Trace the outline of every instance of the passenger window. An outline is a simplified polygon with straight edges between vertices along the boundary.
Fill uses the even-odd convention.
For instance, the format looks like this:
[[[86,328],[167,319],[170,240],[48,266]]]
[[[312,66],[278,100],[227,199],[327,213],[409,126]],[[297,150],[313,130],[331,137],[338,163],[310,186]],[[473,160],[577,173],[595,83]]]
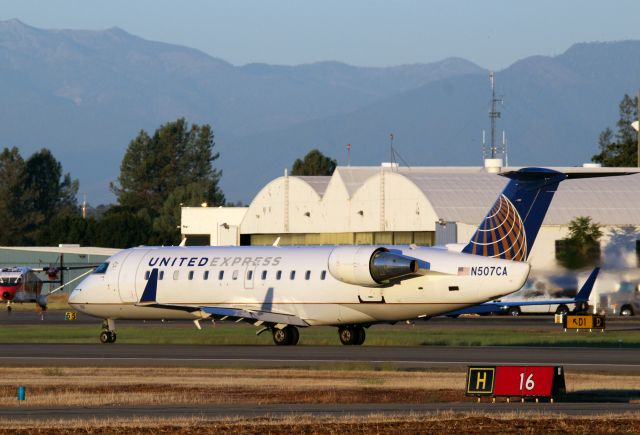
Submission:
[[[220,270],[218,275],[218,279],[221,280],[224,278],[224,271],[222,270]]]
[[[163,280],[164,275],[164,271],[160,271],[159,276],[159,280]]]
[[[248,271],[247,274],[247,280],[251,280],[253,277],[253,271]]]
[[[305,273],[305,280],[309,280],[311,275],[311,271],[307,270]]]
[[[267,271],[265,270],[266,271],[262,271],[261,278],[263,280],[265,280],[267,276]]]
[[[194,274],[194,272],[193,271],[189,271],[188,278],[189,280],[193,280]]]
[[[175,272],[174,270],[173,277],[174,280],[178,280],[179,276],[179,272],[177,269]]]
[[[279,280],[280,280],[282,275],[282,270],[281,272],[280,270],[276,272],[276,279]]]
[[[294,280],[295,279],[296,271],[294,270],[293,269],[290,273],[290,280]]]
[[[208,280],[209,275],[209,271],[205,271],[203,275],[203,279],[206,280]]]
[[[321,280],[325,280],[326,276],[326,272],[324,269],[322,272],[321,270],[320,278]]]
[[[238,270],[234,270],[232,275],[232,279],[235,280],[237,280],[238,276]]]
[[[150,271],[146,271],[145,274],[144,279],[147,280],[149,279],[150,275]]]

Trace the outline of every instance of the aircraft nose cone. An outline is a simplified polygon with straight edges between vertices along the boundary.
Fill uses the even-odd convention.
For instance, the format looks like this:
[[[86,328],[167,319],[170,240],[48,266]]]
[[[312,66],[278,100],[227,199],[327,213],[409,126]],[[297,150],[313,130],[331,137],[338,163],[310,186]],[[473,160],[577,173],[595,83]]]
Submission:
[[[68,302],[69,305],[74,306],[74,305],[79,303],[79,299],[80,291],[78,290],[73,290],[69,297]]]

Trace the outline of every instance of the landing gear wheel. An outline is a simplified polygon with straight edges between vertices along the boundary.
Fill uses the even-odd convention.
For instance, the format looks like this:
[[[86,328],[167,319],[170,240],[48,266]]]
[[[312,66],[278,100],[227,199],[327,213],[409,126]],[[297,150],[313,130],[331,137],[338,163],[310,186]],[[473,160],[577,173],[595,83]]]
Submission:
[[[520,316],[521,312],[520,308],[518,307],[512,307],[508,310],[508,314],[515,317]]]
[[[358,345],[362,345],[364,342],[366,338],[365,328],[359,326],[355,328],[355,330],[357,333],[357,339],[355,343],[353,344]]]
[[[7,311],[10,312],[12,312],[12,308],[9,304],[7,307]]]
[[[296,327],[289,325],[281,329],[273,329],[273,340],[276,345],[297,345],[299,338],[299,332]]]
[[[100,341],[104,344],[109,343],[113,343],[116,341],[117,337],[116,333],[113,331],[107,330],[103,330],[100,335]]]
[[[100,334],[100,340],[102,344],[110,343],[110,331],[102,331]]]
[[[360,345],[365,341],[366,335],[363,327],[359,326],[347,326],[339,328],[339,336],[340,340],[343,345]]]

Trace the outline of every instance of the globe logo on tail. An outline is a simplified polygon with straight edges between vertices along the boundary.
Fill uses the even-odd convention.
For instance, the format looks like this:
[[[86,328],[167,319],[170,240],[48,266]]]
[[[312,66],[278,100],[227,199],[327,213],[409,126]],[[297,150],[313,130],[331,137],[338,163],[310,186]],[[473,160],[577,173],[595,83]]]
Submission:
[[[471,254],[517,261],[525,261],[527,257],[526,235],[523,223],[521,218],[515,207],[505,195],[501,194],[498,199],[480,225],[470,242]]]

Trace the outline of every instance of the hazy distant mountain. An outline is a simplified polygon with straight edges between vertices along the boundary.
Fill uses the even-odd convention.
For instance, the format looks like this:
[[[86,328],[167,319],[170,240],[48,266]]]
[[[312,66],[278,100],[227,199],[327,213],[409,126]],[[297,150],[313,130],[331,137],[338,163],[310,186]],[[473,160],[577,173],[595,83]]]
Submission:
[[[72,175],[81,179],[81,192],[88,192],[90,203],[108,200],[108,182],[116,178],[125,148],[140,129],[153,130],[162,123],[183,116],[192,122],[213,124],[220,156],[219,163],[224,172],[222,185],[228,199],[249,201],[261,186],[314,146],[345,163],[344,144],[352,143],[353,164],[375,164],[388,159],[388,134],[395,132],[396,146],[409,164],[480,164],[480,131],[487,126],[489,90],[486,70],[457,57],[434,63],[381,68],[364,68],[328,61],[298,66],[254,64],[235,66],[193,49],[141,39],[117,28],[99,31],[37,29],[15,20],[0,22],[0,146],[19,146],[24,156],[41,147],[49,147]],[[598,132],[615,121],[617,104],[624,92],[635,92],[640,69],[640,42],[578,44],[559,57],[528,57],[497,74],[498,86],[505,99],[500,127],[508,130],[511,163],[571,164],[587,161],[594,152]]]
[[[260,163],[246,169],[248,173],[260,173],[265,181],[281,174],[287,163],[310,147],[317,147],[346,164],[345,144],[351,143],[352,164],[374,164],[389,160],[389,132],[395,135],[394,145],[409,165],[481,165],[482,129],[489,130],[488,118],[490,91],[488,76],[484,73],[448,77],[377,101],[347,114],[334,115],[265,134],[249,136],[234,142],[224,157],[233,161],[241,158],[239,151],[258,143],[267,148],[273,160],[284,163],[259,172]],[[534,56],[520,61],[496,74],[499,93],[504,96],[504,105],[497,107],[503,114],[497,126],[507,132],[509,161],[510,165],[579,165],[590,160],[597,150],[598,135],[607,126],[614,127],[618,116],[618,104],[625,92],[634,95],[640,85],[640,41],[576,44],[561,55],[553,57]]]

